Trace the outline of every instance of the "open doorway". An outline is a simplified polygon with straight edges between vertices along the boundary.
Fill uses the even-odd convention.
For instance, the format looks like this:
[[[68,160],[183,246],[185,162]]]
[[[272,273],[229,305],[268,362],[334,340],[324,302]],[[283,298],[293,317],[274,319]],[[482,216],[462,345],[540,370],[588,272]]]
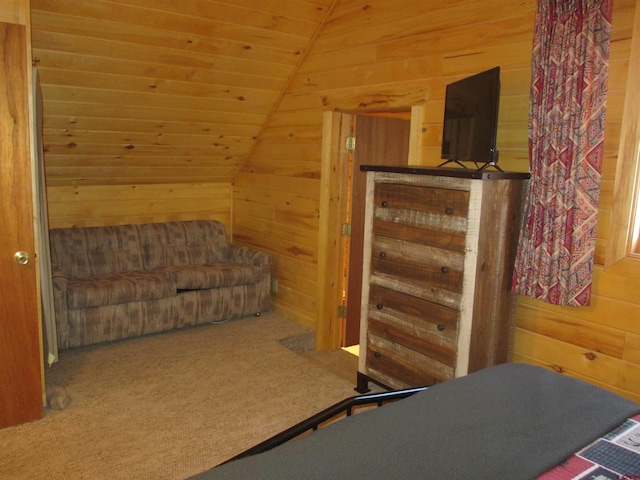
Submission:
[[[349,192],[347,196],[349,217],[347,221],[350,225],[350,235],[345,237],[345,261],[344,294],[346,309],[346,316],[342,330],[341,346],[350,346],[359,343],[363,254],[364,221],[366,180],[366,173],[360,171],[360,165],[408,165],[408,159],[410,132],[410,119],[390,118],[379,116],[357,115],[354,120],[355,148],[351,152]]]
[[[326,112],[324,117],[322,167],[321,222],[319,258],[325,259],[319,266],[318,322],[316,330],[316,348],[320,350],[353,345],[359,343],[359,329],[361,302],[363,223],[365,203],[366,175],[360,171],[360,165],[408,165],[412,156],[419,159],[422,107],[416,107],[400,111],[355,113]]]

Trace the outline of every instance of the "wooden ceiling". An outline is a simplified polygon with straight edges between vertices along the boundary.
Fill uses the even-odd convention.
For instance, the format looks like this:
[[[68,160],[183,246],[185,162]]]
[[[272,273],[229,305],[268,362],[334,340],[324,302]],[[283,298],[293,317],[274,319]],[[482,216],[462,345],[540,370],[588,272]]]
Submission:
[[[252,151],[255,141],[331,11],[334,0],[31,0],[31,13],[33,56],[37,61],[44,102],[44,143],[48,185],[117,184],[230,181]]]

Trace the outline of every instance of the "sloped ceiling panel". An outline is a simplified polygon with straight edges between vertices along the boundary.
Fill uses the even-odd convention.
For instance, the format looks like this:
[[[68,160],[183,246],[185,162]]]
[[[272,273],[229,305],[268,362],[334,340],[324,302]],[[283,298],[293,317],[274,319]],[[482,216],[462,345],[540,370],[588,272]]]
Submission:
[[[33,57],[37,59],[44,100],[44,137],[46,172],[49,185],[118,184],[181,182],[230,181],[250,153],[256,139],[330,10],[333,0],[192,0],[181,2],[173,0],[31,0]]]

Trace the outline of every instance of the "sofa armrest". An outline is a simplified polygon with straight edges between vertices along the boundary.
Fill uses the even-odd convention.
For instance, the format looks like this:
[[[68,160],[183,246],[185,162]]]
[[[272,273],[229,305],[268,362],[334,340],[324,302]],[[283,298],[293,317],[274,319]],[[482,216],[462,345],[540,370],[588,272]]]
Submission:
[[[59,288],[66,289],[66,286],[69,281],[69,279],[56,265],[52,265],[51,271],[52,273],[52,277],[54,285],[57,285]]]
[[[52,264],[52,280],[54,297],[54,301],[56,312],[60,312],[66,310],[67,300],[67,286],[69,279],[59,268]]]
[[[270,265],[273,263],[270,255],[264,252],[249,247],[230,244],[228,247],[228,254],[230,262],[248,265]]]

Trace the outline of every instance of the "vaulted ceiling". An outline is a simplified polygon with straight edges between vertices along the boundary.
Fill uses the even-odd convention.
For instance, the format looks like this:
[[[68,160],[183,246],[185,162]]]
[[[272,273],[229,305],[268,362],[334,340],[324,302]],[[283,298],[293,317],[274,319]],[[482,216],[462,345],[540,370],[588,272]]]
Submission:
[[[31,0],[32,45],[38,68],[44,101],[44,142],[48,185],[230,181],[249,155],[265,123],[276,107],[289,82],[331,11],[333,0]]]

